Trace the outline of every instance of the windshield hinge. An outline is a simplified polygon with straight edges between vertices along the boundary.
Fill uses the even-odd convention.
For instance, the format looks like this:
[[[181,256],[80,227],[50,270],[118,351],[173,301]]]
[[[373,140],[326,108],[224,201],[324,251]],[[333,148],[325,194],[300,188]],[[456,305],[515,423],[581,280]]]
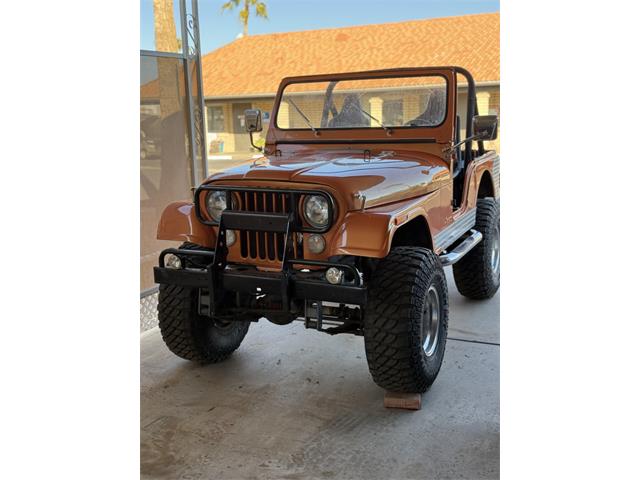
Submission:
[[[353,196],[355,200],[359,200],[361,201],[360,210],[361,211],[363,212],[365,209],[366,199],[366,195],[365,195],[361,192],[359,191],[355,193],[354,192]]]
[[[448,141],[443,148],[442,151],[445,155],[451,154],[453,153],[455,149],[455,145],[453,141]]]

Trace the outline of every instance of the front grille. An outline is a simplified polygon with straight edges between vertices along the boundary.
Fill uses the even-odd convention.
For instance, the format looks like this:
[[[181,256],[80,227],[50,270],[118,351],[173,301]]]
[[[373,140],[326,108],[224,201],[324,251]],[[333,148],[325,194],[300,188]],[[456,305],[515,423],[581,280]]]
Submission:
[[[246,231],[239,231],[241,256],[244,258],[268,261],[282,261],[285,238],[285,234],[281,233]],[[281,213],[291,213],[291,193],[260,191],[238,191],[233,194],[237,204],[233,206],[234,210],[250,212]],[[296,235],[293,242],[295,258],[303,258],[297,254],[302,252],[302,246],[298,245],[296,233],[290,235]]]

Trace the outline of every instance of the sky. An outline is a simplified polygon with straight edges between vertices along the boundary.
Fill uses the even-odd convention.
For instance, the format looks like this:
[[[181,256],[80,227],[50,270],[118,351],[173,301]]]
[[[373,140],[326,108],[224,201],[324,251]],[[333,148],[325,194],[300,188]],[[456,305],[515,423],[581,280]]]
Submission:
[[[441,17],[478,13],[499,12],[499,1],[481,0],[264,0],[267,6],[269,20],[251,16],[249,20],[249,34],[261,34],[316,29],[320,29]],[[234,40],[243,30],[236,11],[221,13],[221,6],[227,0],[198,0],[200,19],[202,53],[204,54]],[[153,33],[152,0],[141,0],[141,49],[153,49]]]

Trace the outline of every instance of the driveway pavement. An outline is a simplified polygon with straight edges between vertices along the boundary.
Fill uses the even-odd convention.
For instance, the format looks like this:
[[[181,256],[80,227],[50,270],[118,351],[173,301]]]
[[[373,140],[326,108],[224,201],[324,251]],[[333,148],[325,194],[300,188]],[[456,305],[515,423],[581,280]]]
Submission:
[[[263,321],[252,325],[242,346],[226,363],[201,367],[175,357],[164,347],[157,327],[141,336],[141,470],[143,478],[192,479],[382,479],[499,478],[499,294],[489,301],[473,302],[459,296],[448,271],[451,302],[449,338],[442,371],[433,386],[424,396],[421,411],[387,410],[382,405],[384,391],[372,382],[367,367],[362,338],[348,335],[331,336],[306,329],[298,322],[282,327]]]

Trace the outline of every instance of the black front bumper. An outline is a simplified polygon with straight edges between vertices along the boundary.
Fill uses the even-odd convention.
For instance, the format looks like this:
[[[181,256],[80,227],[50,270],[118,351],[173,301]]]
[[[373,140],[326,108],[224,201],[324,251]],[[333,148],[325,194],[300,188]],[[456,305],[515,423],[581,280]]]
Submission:
[[[207,289],[214,289],[251,294],[268,294],[303,300],[322,301],[358,305],[367,304],[367,290],[362,284],[359,273],[350,265],[328,262],[293,259],[286,261],[290,265],[334,267],[352,271],[355,278],[354,284],[334,285],[320,278],[317,272],[305,272],[290,269],[280,272],[267,272],[240,265],[230,265],[218,271],[212,268],[165,268],[164,257],[168,254],[173,254],[183,258],[187,256],[212,256],[214,252],[190,250],[167,249],[162,252],[160,258],[160,266],[154,268],[154,279],[156,283]]]
[[[209,293],[209,315],[215,316],[218,305],[216,298],[225,298],[220,293],[237,292],[261,297],[266,294],[280,296],[283,313],[287,312],[293,299],[305,301],[328,302],[364,306],[368,296],[360,272],[352,265],[295,258],[293,244],[294,233],[308,231],[294,213],[278,212],[251,212],[226,209],[222,212],[219,220],[215,250],[167,249],[161,252],[158,267],[154,268],[154,279],[157,284],[179,285],[204,289]],[[281,272],[261,271],[254,267],[227,263],[227,257],[226,230],[272,232],[283,234],[284,242],[281,258]],[[299,270],[307,266],[324,268],[335,267],[341,269],[349,283],[335,285],[328,283],[321,272]],[[180,268],[165,268],[165,257],[170,254],[177,256],[181,261]],[[310,192],[290,190],[291,212],[295,211],[299,196]],[[225,189],[227,193],[227,204],[232,205],[230,187],[221,187],[202,186],[198,191],[215,188]],[[329,208],[330,218],[334,211]],[[320,193],[330,199],[325,192]],[[276,190],[263,190],[271,193]]]

